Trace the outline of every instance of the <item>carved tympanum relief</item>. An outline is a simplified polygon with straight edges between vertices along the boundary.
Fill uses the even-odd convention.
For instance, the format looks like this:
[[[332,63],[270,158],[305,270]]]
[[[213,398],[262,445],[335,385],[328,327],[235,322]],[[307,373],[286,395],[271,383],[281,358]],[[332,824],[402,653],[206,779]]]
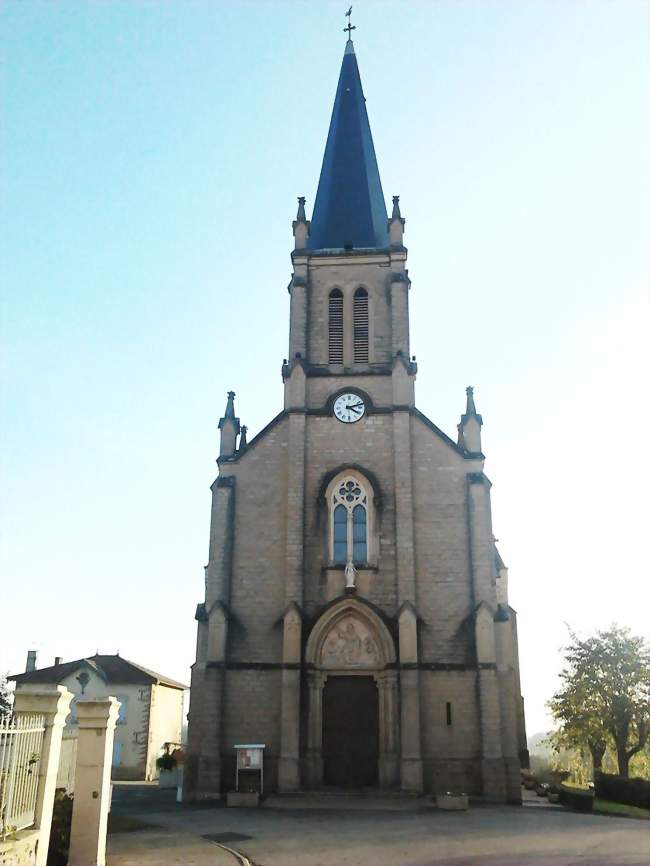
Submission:
[[[329,631],[322,645],[320,662],[323,667],[330,668],[376,668],[380,662],[380,655],[377,643],[370,630],[363,622],[353,615],[343,617],[336,622]]]

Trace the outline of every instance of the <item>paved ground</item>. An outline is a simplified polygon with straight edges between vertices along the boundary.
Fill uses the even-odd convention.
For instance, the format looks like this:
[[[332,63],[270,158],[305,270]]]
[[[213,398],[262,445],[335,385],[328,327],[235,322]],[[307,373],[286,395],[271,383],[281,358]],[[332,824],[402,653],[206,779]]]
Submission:
[[[572,813],[533,799],[525,807],[474,806],[466,813],[439,812],[422,800],[344,798],[271,798],[261,809],[227,809],[221,806],[175,806],[167,792],[151,791],[136,797],[133,790],[125,797],[121,792],[114,801],[114,811],[140,816],[167,829],[170,838],[194,839],[203,846],[207,835],[241,851],[259,866],[650,866],[650,822]],[[193,864],[221,866],[221,861],[183,859],[182,845],[158,849],[158,854],[147,851],[137,840],[139,832],[109,837],[109,866],[127,866],[145,864],[153,866],[189,866]],[[128,845],[139,847],[132,860],[114,858],[128,856]]]
[[[161,828],[157,830],[147,830],[109,835],[108,843],[107,866],[241,866],[241,860],[221,846],[210,842],[190,833],[180,832],[172,828]]]

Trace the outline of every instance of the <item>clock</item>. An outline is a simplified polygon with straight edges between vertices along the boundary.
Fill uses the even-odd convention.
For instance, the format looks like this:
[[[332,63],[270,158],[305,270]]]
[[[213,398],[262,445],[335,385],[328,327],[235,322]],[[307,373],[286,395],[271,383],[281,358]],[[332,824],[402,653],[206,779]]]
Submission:
[[[359,420],[364,416],[366,409],[364,401],[358,394],[351,392],[346,392],[337,397],[333,405],[334,414],[342,423],[353,423]]]

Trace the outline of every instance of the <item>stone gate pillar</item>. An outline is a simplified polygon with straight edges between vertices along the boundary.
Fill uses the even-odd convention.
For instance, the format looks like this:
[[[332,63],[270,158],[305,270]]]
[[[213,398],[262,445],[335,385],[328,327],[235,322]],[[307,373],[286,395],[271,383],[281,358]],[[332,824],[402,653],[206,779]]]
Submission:
[[[69,852],[68,866],[105,866],[107,824],[111,793],[110,788],[111,766],[114,734],[120,703],[115,697],[97,699],[82,699],[77,702],[77,713],[79,732],[75,778],[75,786]]]

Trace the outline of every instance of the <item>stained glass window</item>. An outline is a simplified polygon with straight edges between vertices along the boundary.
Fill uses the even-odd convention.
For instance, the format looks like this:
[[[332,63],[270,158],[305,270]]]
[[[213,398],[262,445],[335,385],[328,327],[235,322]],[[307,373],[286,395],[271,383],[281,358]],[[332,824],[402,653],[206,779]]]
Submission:
[[[365,507],[361,505],[357,505],[353,510],[352,516],[353,530],[353,559],[355,563],[364,563],[367,559],[367,516]]]
[[[338,564],[346,563],[351,559],[355,565],[365,564],[368,560],[368,539],[369,505],[368,494],[361,480],[350,476],[342,478],[335,483],[331,496],[331,559]]]
[[[347,527],[348,513],[346,508],[342,505],[338,505],[334,511],[334,517],[333,558],[336,563],[345,563],[347,560]]]

